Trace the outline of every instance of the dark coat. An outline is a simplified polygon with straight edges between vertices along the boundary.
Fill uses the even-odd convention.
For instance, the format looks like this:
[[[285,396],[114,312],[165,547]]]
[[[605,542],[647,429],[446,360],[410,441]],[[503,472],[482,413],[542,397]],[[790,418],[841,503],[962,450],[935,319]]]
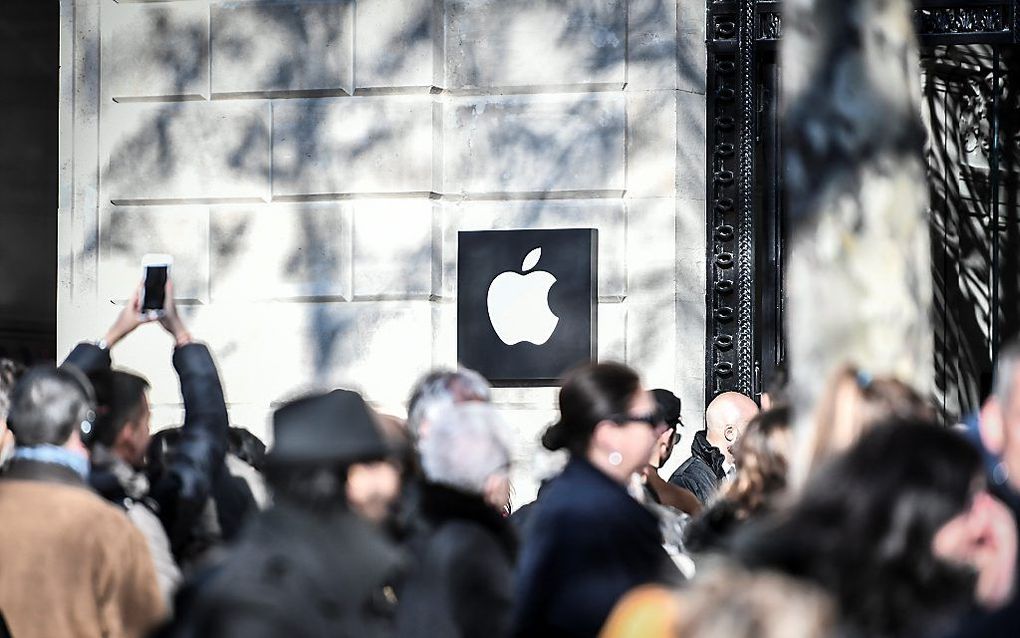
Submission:
[[[392,635],[394,609],[391,594],[387,597],[387,585],[396,579],[404,564],[400,554],[377,529],[350,512],[341,510],[329,515],[314,515],[298,507],[278,504],[254,518],[222,565],[191,593],[187,611],[174,628],[161,635],[184,638],[373,638]]]
[[[543,480],[538,489],[535,500],[523,505],[510,515],[508,520],[515,529],[517,534],[517,538],[523,543],[525,543],[533,525],[538,504],[542,501],[550,482],[549,480]]]
[[[516,536],[508,521],[479,497],[434,484],[424,484],[422,492],[422,514],[430,529],[411,541],[410,547],[415,556],[415,567],[400,591],[397,628],[400,638],[498,638],[508,635],[513,591],[513,569],[516,552]]]
[[[680,466],[670,477],[669,482],[679,487],[687,489],[695,495],[702,504],[708,503],[717,490],[720,483],[725,477],[725,470],[723,469],[724,457],[721,452],[707,441],[706,431],[702,430],[695,434],[691,450],[691,457]]]
[[[154,507],[165,529],[174,553],[178,559],[191,540],[191,533],[204,510],[212,489],[216,473],[221,471],[227,446],[228,418],[223,392],[214,361],[205,344],[192,343],[175,349],[172,361],[179,378],[185,413],[180,442],[162,474],[151,481],[146,501]],[[110,369],[111,363],[109,352],[92,344],[80,343],[68,356],[63,365],[74,365],[87,375]],[[116,479],[105,474],[101,467],[90,479],[95,488],[111,502],[122,504],[125,494]]]
[[[561,475],[550,483],[536,509],[529,535],[524,544],[519,566],[514,621],[514,635],[532,638],[544,636],[595,636],[619,598],[635,586],[679,578],[676,569],[662,547],[662,538],[657,517],[628,494],[624,488],[583,459],[573,457]]]

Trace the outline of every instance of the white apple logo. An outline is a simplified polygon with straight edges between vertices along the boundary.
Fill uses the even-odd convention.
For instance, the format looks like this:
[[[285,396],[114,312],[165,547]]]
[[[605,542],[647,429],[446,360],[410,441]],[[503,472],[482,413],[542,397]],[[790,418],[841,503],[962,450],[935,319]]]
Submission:
[[[490,321],[498,337],[508,346],[526,341],[540,346],[550,339],[560,319],[553,314],[548,305],[548,292],[557,279],[550,272],[536,271],[523,275],[507,270],[493,279],[488,290],[487,304]],[[541,246],[529,252],[522,263],[521,272],[527,272],[536,266],[541,256]]]

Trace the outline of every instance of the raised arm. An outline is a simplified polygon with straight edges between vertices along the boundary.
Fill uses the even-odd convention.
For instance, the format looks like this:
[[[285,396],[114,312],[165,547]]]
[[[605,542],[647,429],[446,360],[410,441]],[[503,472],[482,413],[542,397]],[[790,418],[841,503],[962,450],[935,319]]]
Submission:
[[[180,441],[168,458],[165,471],[153,486],[151,494],[160,506],[160,515],[169,536],[176,555],[188,539],[188,534],[204,508],[211,491],[215,473],[222,467],[226,449],[229,424],[222,386],[211,354],[205,345],[193,341],[190,333],[178,313],[174,304],[172,282],[168,282],[164,315],[158,320],[175,341],[173,363],[178,375],[185,413]]]

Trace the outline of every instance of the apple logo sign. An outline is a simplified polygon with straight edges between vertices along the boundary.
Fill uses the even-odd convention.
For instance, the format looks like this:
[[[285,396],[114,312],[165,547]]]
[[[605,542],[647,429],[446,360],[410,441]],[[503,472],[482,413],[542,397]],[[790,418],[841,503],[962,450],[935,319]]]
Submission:
[[[548,303],[548,291],[557,280],[551,273],[543,271],[533,271],[541,257],[542,249],[538,247],[528,253],[521,266],[522,275],[512,271],[501,272],[490,284],[487,295],[487,307],[490,321],[495,332],[502,342],[512,346],[524,341],[543,346],[549,339],[559,322],[559,318],[550,310]]]
[[[487,230],[457,231],[456,336],[458,365],[476,370],[496,386],[556,385],[564,372],[581,363],[597,359],[598,277],[598,230],[591,228],[561,228],[555,229]]]

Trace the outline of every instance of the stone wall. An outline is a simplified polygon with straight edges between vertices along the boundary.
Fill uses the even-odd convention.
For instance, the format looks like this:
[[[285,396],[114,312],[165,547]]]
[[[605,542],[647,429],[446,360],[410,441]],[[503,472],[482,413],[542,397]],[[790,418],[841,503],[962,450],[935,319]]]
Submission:
[[[212,345],[222,371],[233,422],[265,435],[267,415],[277,401],[311,385],[359,387],[382,410],[399,414],[414,379],[433,366],[455,365],[456,235],[458,230],[595,226],[600,231],[599,357],[627,361],[642,371],[648,385],[675,388],[684,399],[686,421],[701,422],[704,350],[704,5],[702,0],[502,0],[168,1],[62,0],[61,155],[58,350],[101,333],[139,278],[139,258],[146,252],[174,253],[176,290],[195,335]],[[533,494],[538,434],[555,415],[555,389],[496,389],[495,396],[518,435],[518,503]],[[115,349],[115,361],[150,377],[156,426],[180,422],[180,405],[169,359],[170,339],[148,325]]]

